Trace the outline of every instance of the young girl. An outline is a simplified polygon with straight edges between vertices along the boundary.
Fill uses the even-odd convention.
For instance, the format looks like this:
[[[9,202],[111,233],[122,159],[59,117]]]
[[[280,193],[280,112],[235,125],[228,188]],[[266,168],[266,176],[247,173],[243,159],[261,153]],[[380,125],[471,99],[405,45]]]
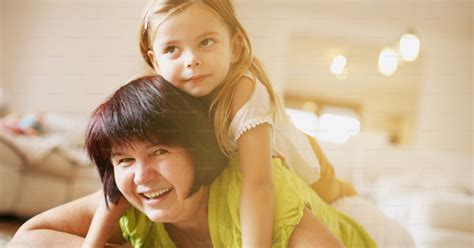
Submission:
[[[216,0],[184,1],[162,0],[156,1],[148,8],[142,24],[140,39],[141,52],[148,65],[174,86],[193,96],[210,100],[210,112],[214,118],[215,133],[221,148],[229,156],[237,150],[243,179],[240,201],[240,218],[243,247],[271,247],[273,220],[275,211],[271,161],[272,156],[283,156],[287,165],[294,169],[307,184],[314,184],[318,179],[320,170],[319,165],[306,137],[291,124],[280,103],[262,66],[253,55],[247,34],[237,19],[230,0]],[[100,236],[102,232],[92,234],[89,230],[91,244],[96,243],[91,235]],[[97,215],[104,215],[105,211],[99,209]],[[91,230],[95,229],[92,224]]]
[[[293,168],[303,180],[309,184],[315,183],[319,176],[319,164],[305,136],[290,123],[261,64],[253,56],[248,36],[236,17],[230,0],[205,0],[201,1],[155,1],[148,10],[144,19],[141,32],[140,45],[142,54],[147,63],[159,74],[176,87],[195,97],[206,97],[211,99],[210,111],[214,116],[214,128],[219,143],[224,152],[229,155],[236,151],[240,160],[243,182],[240,204],[240,218],[242,229],[242,245],[248,247],[270,247],[273,215],[275,211],[272,181],[271,162],[272,155],[282,155],[289,166]]]

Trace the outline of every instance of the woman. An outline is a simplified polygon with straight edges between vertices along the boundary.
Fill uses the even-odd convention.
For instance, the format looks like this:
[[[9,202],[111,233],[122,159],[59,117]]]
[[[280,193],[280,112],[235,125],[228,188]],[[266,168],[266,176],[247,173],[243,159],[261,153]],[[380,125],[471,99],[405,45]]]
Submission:
[[[116,223],[119,218],[119,225],[109,226],[113,234],[108,242],[122,244],[127,241],[135,247],[237,247],[242,246],[238,213],[240,190],[242,179],[237,158],[227,162],[217,145],[207,113],[206,107],[199,100],[179,91],[158,76],[148,76],[134,80],[121,88],[109,99],[97,108],[93,114],[87,132],[86,141],[87,151],[98,167],[104,186],[104,195],[108,202],[112,202],[110,211],[115,214],[110,223]],[[375,247],[374,242],[358,224],[323,202],[316,193],[283,164],[282,160],[274,159],[272,163],[275,187],[276,203],[272,241],[274,247],[298,247],[303,246],[324,247]],[[33,218],[22,226],[9,245],[62,246],[82,245],[96,208],[102,201],[100,192],[45,212]]]

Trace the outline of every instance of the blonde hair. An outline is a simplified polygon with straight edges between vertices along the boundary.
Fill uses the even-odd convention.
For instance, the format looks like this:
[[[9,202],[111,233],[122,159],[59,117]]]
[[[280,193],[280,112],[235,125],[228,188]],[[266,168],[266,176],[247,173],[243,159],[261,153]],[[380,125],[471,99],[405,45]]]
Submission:
[[[210,113],[214,113],[214,129],[220,148],[228,157],[231,153],[231,149],[229,139],[229,127],[232,120],[231,111],[232,102],[237,84],[241,78],[248,71],[262,83],[266,88],[269,94],[271,103],[272,114],[274,118],[284,118],[282,105],[277,96],[261,63],[253,55],[249,38],[239,21],[237,20],[234,9],[230,0],[158,0],[151,3],[146,12],[141,24],[139,44],[142,55],[148,65],[154,69],[153,62],[147,53],[153,49],[154,31],[164,21],[171,16],[184,10],[193,4],[204,4],[212,9],[214,13],[219,16],[229,29],[231,36],[238,35],[242,35],[241,44],[241,49],[239,58],[236,62],[232,64],[228,74],[225,79],[224,83],[220,85],[210,107]],[[153,18],[158,15],[162,15],[159,19]]]

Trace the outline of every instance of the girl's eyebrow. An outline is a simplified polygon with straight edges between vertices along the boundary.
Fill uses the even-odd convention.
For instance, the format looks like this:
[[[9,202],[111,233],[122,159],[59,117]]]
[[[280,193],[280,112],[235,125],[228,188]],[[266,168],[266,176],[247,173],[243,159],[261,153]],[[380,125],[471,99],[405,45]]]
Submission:
[[[156,44],[160,47],[165,47],[171,45],[176,44],[180,42],[179,40],[158,40],[158,44]],[[198,40],[208,36],[214,36],[219,35],[219,33],[215,31],[207,31],[209,32],[205,32],[197,36],[195,39]]]
[[[204,37],[209,36],[217,35],[220,33],[213,31],[207,31],[209,32],[205,32],[199,35],[198,35],[196,39],[200,39]]]
[[[169,46],[170,45],[179,43],[179,40],[166,40],[158,42],[158,46],[161,47]]]

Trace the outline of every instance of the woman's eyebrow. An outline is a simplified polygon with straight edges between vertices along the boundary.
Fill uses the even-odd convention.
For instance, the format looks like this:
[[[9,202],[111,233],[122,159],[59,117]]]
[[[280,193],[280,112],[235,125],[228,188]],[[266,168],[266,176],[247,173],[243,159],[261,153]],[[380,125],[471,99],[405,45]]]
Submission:
[[[151,144],[147,146],[146,145],[145,150],[149,151],[153,151],[153,150],[163,146],[164,145],[156,144]]]
[[[161,145],[153,144],[148,144],[150,145],[146,145],[145,147],[139,149],[146,151],[151,150]],[[115,156],[127,156],[127,153],[125,152],[119,151],[115,151],[117,152],[112,152],[111,154],[111,158],[113,158]]]
[[[111,155],[111,157],[119,156],[123,156],[126,154],[122,152],[113,152]]]

